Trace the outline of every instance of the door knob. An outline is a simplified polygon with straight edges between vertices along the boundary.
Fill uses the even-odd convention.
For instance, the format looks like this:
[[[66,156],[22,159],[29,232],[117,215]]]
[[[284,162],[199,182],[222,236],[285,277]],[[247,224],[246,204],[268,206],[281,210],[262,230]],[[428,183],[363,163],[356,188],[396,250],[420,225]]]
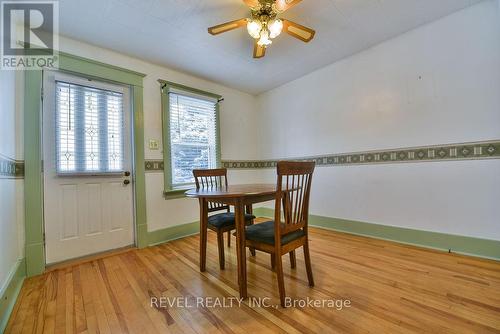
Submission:
[[[127,179],[123,181],[123,184],[126,185],[130,184],[130,180]]]
[[[127,177],[131,175],[130,171],[125,171],[124,173],[124,177],[125,176]]]

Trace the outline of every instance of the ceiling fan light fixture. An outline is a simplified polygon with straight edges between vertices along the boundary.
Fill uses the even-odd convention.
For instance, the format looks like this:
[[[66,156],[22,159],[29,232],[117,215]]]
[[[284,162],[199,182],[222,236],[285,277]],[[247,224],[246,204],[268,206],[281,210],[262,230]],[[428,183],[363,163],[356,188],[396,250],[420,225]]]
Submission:
[[[270,38],[269,37],[269,33],[267,29],[262,29],[261,33],[260,34],[260,38],[258,42],[256,43],[260,46],[264,46],[265,47],[272,44],[272,42]]]
[[[247,30],[250,36],[256,39],[261,37],[262,24],[260,21],[256,20],[249,20],[247,24]]]
[[[289,20],[285,18],[278,18],[282,13],[302,2],[304,0],[242,0],[251,10],[249,17],[239,19],[227,22],[214,26],[208,28],[208,33],[212,35],[217,35],[231,31],[240,28],[246,27],[249,35],[254,39],[253,43],[254,47],[253,58],[261,58],[265,56],[266,48],[271,45],[274,39],[284,33],[289,35],[306,43],[311,41],[315,35],[315,31],[312,29]]]
[[[268,25],[268,26],[270,33],[269,37],[272,39],[275,38],[281,34],[283,28],[283,24],[282,20],[278,19],[273,19]]]

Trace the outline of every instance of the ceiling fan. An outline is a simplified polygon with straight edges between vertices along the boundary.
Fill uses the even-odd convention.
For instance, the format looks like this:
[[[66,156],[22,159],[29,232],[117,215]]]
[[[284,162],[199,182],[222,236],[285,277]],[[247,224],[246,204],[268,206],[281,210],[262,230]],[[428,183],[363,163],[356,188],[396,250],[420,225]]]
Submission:
[[[266,48],[272,44],[272,39],[276,38],[283,30],[290,35],[304,42],[308,42],[312,40],[316,32],[309,28],[288,20],[278,18],[278,15],[298,4],[301,0],[242,0],[251,10],[251,18],[244,18],[228,22],[208,28],[208,32],[213,35],[217,35],[229,31],[246,26],[249,34],[254,40],[254,45],[253,58],[261,58],[265,56]]]

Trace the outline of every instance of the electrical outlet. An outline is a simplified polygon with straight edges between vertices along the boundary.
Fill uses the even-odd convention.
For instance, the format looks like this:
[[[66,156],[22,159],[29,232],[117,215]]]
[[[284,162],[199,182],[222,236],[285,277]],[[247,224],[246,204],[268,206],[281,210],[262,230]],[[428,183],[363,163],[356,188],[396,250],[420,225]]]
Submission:
[[[158,150],[159,148],[159,144],[157,140],[149,140],[149,149],[152,150]]]

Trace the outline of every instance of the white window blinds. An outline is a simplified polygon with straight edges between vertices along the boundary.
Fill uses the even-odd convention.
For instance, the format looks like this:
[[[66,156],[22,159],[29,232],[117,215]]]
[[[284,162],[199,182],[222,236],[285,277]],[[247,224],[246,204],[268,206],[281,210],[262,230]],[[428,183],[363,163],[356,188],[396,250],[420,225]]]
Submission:
[[[194,183],[192,169],[199,169],[216,168],[217,164],[217,122],[216,107],[217,101],[190,96],[170,91],[169,96],[170,139],[171,151],[172,188]]]
[[[56,140],[57,172],[61,174],[92,174],[122,172],[124,163],[124,136],[123,93],[94,88],[56,80]]]

